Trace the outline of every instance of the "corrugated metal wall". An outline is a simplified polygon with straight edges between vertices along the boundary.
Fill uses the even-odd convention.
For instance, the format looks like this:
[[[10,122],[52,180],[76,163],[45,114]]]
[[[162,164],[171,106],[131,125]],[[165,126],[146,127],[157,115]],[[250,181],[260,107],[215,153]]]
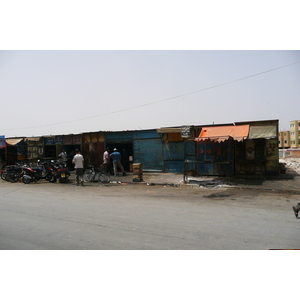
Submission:
[[[85,133],[83,134],[84,144],[84,152],[83,152],[86,164],[94,165],[97,168],[99,168],[103,162],[104,142],[104,134],[103,132],[100,132],[96,133]]]
[[[163,172],[163,153],[161,135],[155,130],[143,130],[141,131],[134,131],[112,132],[105,132],[105,138],[106,144],[112,145],[114,144],[117,148],[117,145],[125,145],[125,143],[129,143],[132,145],[133,153],[133,163],[142,163],[142,167],[144,171],[150,171]]]
[[[163,170],[163,152],[161,139],[136,139],[138,140],[134,140],[134,162],[137,163],[142,163],[142,167],[144,171],[151,171],[162,172]]]
[[[226,141],[218,143],[208,141],[202,142],[197,143],[198,175],[233,175],[234,171],[233,167],[234,165],[233,148],[233,141]]]
[[[184,143],[182,142],[168,142],[163,145],[164,161],[164,171],[167,172],[182,173],[184,168],[183,162],[184,160]]]

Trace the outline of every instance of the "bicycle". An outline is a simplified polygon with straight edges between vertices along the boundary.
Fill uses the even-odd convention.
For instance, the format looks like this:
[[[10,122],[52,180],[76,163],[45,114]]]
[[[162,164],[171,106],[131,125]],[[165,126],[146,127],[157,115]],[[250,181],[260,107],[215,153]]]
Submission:
[[[100,181],[102,183],[106,183],[110,182],[110,174],[105,172],[102,164],[99,172],[96,172],[94,167],[95,166],[91,165],[85,170],[83,177],[84,182],[96,182]]]

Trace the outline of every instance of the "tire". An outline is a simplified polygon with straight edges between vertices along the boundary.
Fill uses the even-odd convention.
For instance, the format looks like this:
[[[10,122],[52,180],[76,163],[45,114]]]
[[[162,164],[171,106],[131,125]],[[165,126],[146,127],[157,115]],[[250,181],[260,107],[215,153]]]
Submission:
[[[1,175],[1,179],[5,181],[7,180],[7,173],[5,170]]]
[[[99,179],[101,183],[108,183],[110,180],[110,175],[106,173],[104,173],[104,172],[100,174]]]
[[[84,173],[83,178],[84,182],[90,182],[93,178],[94,175],[91,173]]]
[[[18,182],[20,178],[20,174],[18,173],[11,173],[6,177],[8,177],[8,181],[12,182],[13,183],[17,182],[17,180]]]
[[[54,175],[50,173],[47,177],[47,180],[52,183],[55,183],[57,180]]]
[[[22,177],[22,182],[25,184],[29,184],[30,183],[30,179],[26,178],[27,177]]]

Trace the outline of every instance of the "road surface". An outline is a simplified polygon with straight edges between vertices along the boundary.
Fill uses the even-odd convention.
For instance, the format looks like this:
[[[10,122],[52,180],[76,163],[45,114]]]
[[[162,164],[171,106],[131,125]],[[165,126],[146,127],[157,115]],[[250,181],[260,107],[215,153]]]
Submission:
[[[255,190],[219,189],[208,189],[196,187],[181,187],[149,186],[142,184],[123,184],[109,185],[89,184],[83,187],[67,184],[40,182],[36,184],[11,183],[0,181],[0,249],[30,249],[34,250],[45,249],[67,249],[71,250],[82,249],[108,250],[147,249],[205,249],[209,250],[236,249],[300,249],[299,232],[300,219],[296,219],[292,211],[292,205],[297,202],[299,196],[293,195],[262,192]]]

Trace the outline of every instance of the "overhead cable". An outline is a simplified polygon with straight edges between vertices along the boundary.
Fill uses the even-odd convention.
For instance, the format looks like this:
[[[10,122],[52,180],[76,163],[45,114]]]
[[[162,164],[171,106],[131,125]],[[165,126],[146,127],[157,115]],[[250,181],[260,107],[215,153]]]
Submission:
[[[60,122],[51,124],[36,126],[11,129],[5,129],[7,130],[28,129],[41,127],[45,127],[63,124],[76,122],[84,120],[86,120],[103,116],[114,114],[127,111],[130,110],[135,109],[160,103],[168,101],[182,97],[198,93],[226,85],[258,76],[281,69],[289,67],[300,63],[300,61],[298,61],[293,63],[272,69],[251,75],[230,81],[212,86],[191,92],[164,99],[147,103],[134,106],[110,112],[104,113],[98,115],[92,116],[87,117],[74,120]]]

